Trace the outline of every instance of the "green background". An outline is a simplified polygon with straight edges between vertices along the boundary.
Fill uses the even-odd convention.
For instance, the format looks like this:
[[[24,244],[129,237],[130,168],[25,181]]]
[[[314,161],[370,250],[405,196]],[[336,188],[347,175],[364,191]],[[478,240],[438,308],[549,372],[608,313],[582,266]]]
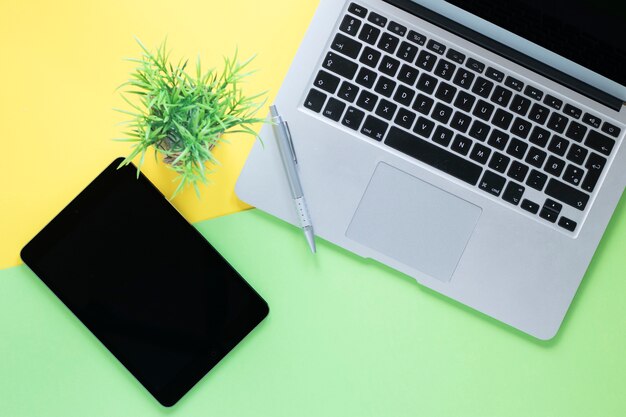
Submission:
[[[329,417],[334,416],[535,416],[626,416],[626,263],[623,255],[626,231],[626,197],[621,202],[557,337],[543,343],[416,284],[412,279],[372,261],[362,259],[331,244],[318,240],[318,255],[312,256],[300,231],[255,209],[199,223],[198,227],[269,303],[271,311],[269,317],[172,409],[162,408],[24,265],[0,272],[0,416],[146,416],[155,415],[240,417],[247,416]]]

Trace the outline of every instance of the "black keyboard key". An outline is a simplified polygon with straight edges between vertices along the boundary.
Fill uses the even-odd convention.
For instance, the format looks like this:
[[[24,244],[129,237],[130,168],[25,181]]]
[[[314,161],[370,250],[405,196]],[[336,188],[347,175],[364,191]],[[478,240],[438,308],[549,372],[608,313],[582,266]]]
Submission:
[[[513,138],[510,143],[508,147],[506,152],[510,155],[516,158],[521,160],[524,156],[528,148],[528,144],[516,138]]]
[[[355,81],[359,84],[367,88],[371,88],[373,86],[377,76],[376,72],[364,67],[361,67],[356,77]]]
[[[498,152],[495,152],[491,159],[489,163],[490,168],[499,172],[502,173],[506,172],[506,170],[510,161],[510,158]]]
[[[621,129],[607,122],[605,122],[602,126],[602,131],[616,138],[620,135],[621,131]]]
[[[430,137],[434,128],[435,124],[430,120],[420,116],[417,121],[414,127],[413,131],[419,135],[427,139]]]
[[[357,106],[369,111],[373,111],[374,108],[378,100],[378,96],[368,91],[363,90],[359,96],[357,103],[356,101]]]
[[[419,72],[417,69],[411,66],[404,64],[401,68],[397,78],[400,81],[413,87],[417,79]]]
[[[424,50],[422,50],[418,56],[416,63],[417,66],[426,71],[431,71],[435,64],[437,59],[436,56]]]
[[[532,127],[532,124],[526,120],[518,117],[515,120],[510,130],[513,134],[522,138],[526,139],[528,136]]]
[[[595,150],[605,155],[610,155],[611,152],[615,144],[614,140],[596,131],[591,130],[589,133],[585,142],[586,145]]]
[[[566,169],[563,175],[563,179],[567,182],[575,186],[579,186],[585,173],[582,168],[569,164]]]
[[[506,78],[505,85],[508,87],[519,92],[521,92],[524,86],[523,82],[513,77],[509,76]]]
[[[481,77],[478,77],[471,91],[484,98],[488,98],[493,88],[494,84],[493,82]]]
[[[460,87],[465,89],[469,89],[475,77],[474,73],[467,70],[463,68],[459,68],[454,78],[453,83]]]
[[[565,217],[561,217],[559,220],[558,225],[563,228],[571,232],[574,232],[577,226],[576,222]]]
[[[331,97],[325,107],[322,113],[325,117],[332,119],[330,120],[338,121],[340,120],[344,110],[345,110],[346,104],[332,97]]]
[[[399,38],[389,33],[383,33],[377,45],[378,48],[390,54],[394,54],[396,50],[399,43]]]
[[[425,36],[412,30],[410,30],[408,36],[407,35],[408,40],[421,46],[425,44],[426,38]]]
[[[569,145],[569,141],[555,134],[548,147],[548,150],[553,153],[560,156],[564,156]]]
[[[563,207],[563,205],[551,199],[546,199],[546,201],[544,204],[544,208],[546,208],[555,212],[559,215]]]
[[[400,85],[397,89],[394,95],[393,99],[400,104],[409,107],[413,101],[415,94],[414,90],[403,85]]]
[[[530,173],[526,182],[530,187],[540,191],[542,190],[548,178],[547,175],[543,174],[543,173],[533,169]]]
[[[319,113],[322,109],[326,99],[327,95],[315,89],[311,89],[306,98],[304,104],[305,107],[315,112]]]
[[[417,111],[423,114],[428,115],[434,103],[433,99],[427,96],[422,94],[418,94],[412,108]]]
[[[481,73],[483,72],[485,68],[485,64],[482,63],[472,58],[467,59],[466,67],[467,67],[476,72]]]
[[[385,99],[381,99],[376,109],[376,114],[381,117],[388,120],[392,119],[397,109],[397,105]]]
[[[509,135],[495,128],[489,138],[488,143],[491,146],[500,150],[504,150],[509,140]]]
[[[574,140],[578,142],[582,142],[587,132],[588,128],[585,126],[574,121],[572,121],[569,126],[566,133],[567,137]]]
[[[385,133],[388,127],[388,123],[382,120],[370,115],[368,115],[361,129],[361,133],[375,140],[380,141],[384,138]]]
[[[441,55],[445,52],[446,48],[444,45],[436,41],[431,39],[427,44],[427,48],[432,51],[436,53]]]
[[[437,79],[423,72],[417,83],[417,89],[418,89],[428,94],[432,94],[438,82]]]
[[[382,54],[378,51],[367,46],[363,51],[359,60],[362,63],[372,68],[376,68]]]
[[[564,107],[563,112],[567,115],[575,119],[579,119],[582,115],[582,110],[567,103]]]
[[[507,185],[502,198],[506,201],[514,205],[519,205],[525,190],[524,186],[517,184],[513,182],[509,182]]]
[[[380,35],[381,31],[380,29],[369,24],[365,24],[362,29],[358,37],[361,40],[371,45],[375,45]]]
[[[349,15],[345,15],[339,28],[339,29],[344,32],[353,36],[356,36],[361,25],[361,20]]]
[[[367,16],[368,10],[365,8],[355,3],[351,3],[348,8],[348,11],[353,14],[362,18],[364,18]]]
[[[550,113],[549,109],[539,104],[534,104],[528,117],[532,121],[538,124],[543,125],[546,121]]]
[[[556,157],[551,155],[548,160],[544,168],[545,171],[552,175],[556,177],[560,177],[562,173],[565,166],[565,161],[562,160]]]
[[[323,62],[323,67],[330,71],[335,73],[348,79],[352,79],[356,73],[359,65],[337,54],[332,52],[328,52]]]
[[[526,115],[530,107],[531,103],[529,99],[522,96],[518,94],[513,99],[510,106],[510,110],[519,115],[524,116]]]
[[[541,147],[545,147],[546,146],[551,135],[548,131],[540,127],[535,126],[530,136],[529,141],[534,144]]]
[[[388,24],[388,30],[389,30],[397,35],[401,37],[404,37],[407,31],[406,27],[396,22],[392,21]]]
[[[379,70],[383,73],[392,77],[394,77],[400,67],[400,61],[397,60],[389,56],[384,56],[379,66]]]
[[[357,58],[362,47],[361,43],[340,33],[337,33],[331,45],[331,49],[344,54],[354,59]]]
[[[602,123],[601,119],[588,113],[585,113],[583,117],[583,121],[584,123],[596,128],[600,128],[601,123]]]
[[[524,91],[524,94],[529,97],[539,101],[543,98],[544,93],[540,90],[536,88],[529,85],[528,85]]]
[[[547,153],[535,147],[531,147],[526,156],[525,161],[531,165],[536,167],[541,168],[547,157]]]
[[[407,62],[412,63],[417,56],[418,48],[414,45],[403,40],[400,46],[396,55],[401,59]]]
[[[434,71],[434,74],[446,80],[450,80],[451,79],[456,68],[456,66],[450,62],[444,59],[440,59]]]
[[[539,215],[542,218],[552,223],[555,223],[558,217],[558,213],[554,211],[549,209],[544,206],[541,211]]]
[[[435,142],[445,147],[449,145],[454,135],[453,131],[442,126],[438,126],[436,129],[432,139]]]
[[[468,138],[459,134],[457,134],[451,146],[452,150],[462,155],[467,155],[471,146],[473,142]]]
[[[435,96],[439,99],[447,103],[452,103],[455,94],[456,94],[457,90],[456,88],[444,82],[441,82]]]
[[[489,121],[494,110],[495,106],[480,99],[474,108],[473,115],[485,121]]]
[[[359,91],[358,87],[346,81],[344,81],[341,86],[338,92],[338,97],[350,103],[354,102],[357,96]]]
[[[511,99],[513,93],[509,90],[501,86],[497,86],[492,96],[491,97],[491,101],[503,107],[507,107]]]
[[[454,106],[466,112],[470,112],[476,99],[475,97],[461,90],[458,94],[456,99],[454,103]]]
[[[567,117],[557,113],[552,113],[552,115],[547,123],[547,127],[552,130],[556,131],[558,133],[563,133],[569,121]]]
[[[459,179],[472,185],[476,185],[483,169],[478,165],[463,158],[449,151],[427,141],[423,140],[396,127],[392,127],[385,141],[387,145],[445,173]]]
[[[345,126],[350,128],[356,131],[360,126],[362,121],[365,116],[364,112],[353,107],[349,107],[346,112],[343,118],[341,123]]]
[[[449,49],[447,55],[446,53],[446,57],[455,62],[462,65],[465,60],[465,55],[453,49]]]
[[[447,124],[451,117],[453,112],[453,109],[441,103],[437,103],[432,113],[431,117],[436,120],[444,124]]]
[[[314,82],[314,86],[328,92],[332,94],[336,91],[338,86],[340,82],[340,78],[325,71],[320,70]]]
[[[491,194],[496,196],[500,196],[506,182],[505,178],[490,171],[485,171],[485,172],[479,184],[479,188]]]
[[[589,200],[589,195],[570,186],[556,179],[552,178],[548,183],[545,193],[551,197],[570,206],[582,211],[585,209]]]
[[[390,98],[396,86],[396,82],[384,76],[380,76],[374,90],[380,94]]]
[[[398,112],[394,121],[398,125],[409,130],[411,129],[415,120],[417,116],[416,114],[404,108],[399,108]]]
[[[482,165],[486,164],[491,154],[491,150],[487,147],[480,144],[476,144],[472,149],[472,151],[469,158],[475,161]]]
[[[599,179],[607,161],[606,158],[594,153],[592,153],[589,157],[585,166],[588,171],[586,176],[582,184],[582,189],[589,192],[593,191]]]
[[[368,17],[368,21],[376,25],[381,27],[385,27],[387,23],[388,19],[374,12],[371,12]]]
[[[468,135],[483,142],[486,140],[491,129],[490,126],[476,119],[473,123],[471,128]]]
[[[464,134],[468,129],[470,125],[472,118],[462,113],[457,111],[453,117],[451,123],[450,121],[450,125],[453,129],[457,130]]]
[[[507,131],[513,119],[513,115],[510,113],[500,108],[498,108],[491,122],[496,126],[501,128]]]
[[[493,80],[497,82],[502,82],[504,78],[504,73],[491,67],[488,67],[485,73],[486,77]]]
[[[550,107],[560,111],[563,105],[563,101],[551,95],[547,95],[544,100],[544,103]]]
[[[518,161],[513,161],[507,173],[508,176],[518,181],[522,182],[524,181],[529,170],[529,167]]]
[[[538,204],[526,199],[524,199],[521,204],[521,208],[533,214],[537,214],[538,210],[539,210],[539,206]]]
[[[588,150],[576,144],[572,144],[567,155],[567,159],[570,161],[582,166],[588,154]]]

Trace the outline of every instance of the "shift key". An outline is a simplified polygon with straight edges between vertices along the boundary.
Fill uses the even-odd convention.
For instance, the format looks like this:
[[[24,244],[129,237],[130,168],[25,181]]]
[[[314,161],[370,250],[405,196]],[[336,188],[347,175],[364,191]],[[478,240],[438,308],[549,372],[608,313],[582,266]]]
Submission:
[[[586,207],[589,200],[589,195],[555,179],[551,179],[548,184],[545,191],[546,194],[579,210],[583,211]]]

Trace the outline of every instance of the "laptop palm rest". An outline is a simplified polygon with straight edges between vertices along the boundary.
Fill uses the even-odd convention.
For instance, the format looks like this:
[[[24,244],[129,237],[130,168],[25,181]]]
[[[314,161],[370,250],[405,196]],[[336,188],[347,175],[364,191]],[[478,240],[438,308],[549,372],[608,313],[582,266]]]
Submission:
[[[390,258],[442,281],[449,281],[452,276],[482,212],[481,208],[406,173],[383,163],[379,163],[361,200],[346,233],[347,237]]]

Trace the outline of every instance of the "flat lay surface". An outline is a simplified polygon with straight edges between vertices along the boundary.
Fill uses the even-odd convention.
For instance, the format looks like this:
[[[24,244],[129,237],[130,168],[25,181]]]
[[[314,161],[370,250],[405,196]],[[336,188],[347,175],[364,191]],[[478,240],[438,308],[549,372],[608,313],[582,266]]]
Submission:
[[[234,134],[214,152],[221,164],[210,177],[211,184],[200,187],[201,199],[189,188],[171,202],[227,259],[270,305],[270,315],[173,408],[163,408],[19,259],[19,250],[114,158],[129,154],[129,145],[112,140],[123,135],[119,123],[128,118],[112,109],[126,107],[117,90],[134,67],[123,58],[136,57],[141,52],[133,37],[154,49],[167,37],[173,59],[201,56],[204,67],[222,67],[222,56],[231,56],[237,47],[242,58],[257,54],[252,67],[260,70],[248,79],[243,91],[252,94],[267,90],[270,104],[275,97],[317,6],[317,0],[261,2],[246,0],[212,2],[114,1],[101,3],[61,0],[0,3],[0,77],[4,80],[0,101],[0,142],[3,152],[0,174],[0,416],[158,416],[162,415],[236,417],[457,416],[496,417],[519,416],[616,417],[626,415],[626,325],[624,237],[626,233],[626,196],[621,199],[557,337],[544,343],[419,285],[408,276],[318,239],[316,256],[311,254],[301,231],[237,200],[233,187],[254,141],[247,135]],[[176,187],[175,174],[150,153],[146,157],[144,173],[169,198]]]
[[[270,305],[270,315],[172,409],[163,409],[24,265],[0,272],[0,394],[0,416],[142,416],[161,415],[237,417],[254,416],[478,416],[623,416],[626,411],[623,376],[626,370],[623,294],[626,290],[623,249],[619,247],[620,235],[626,232],[626,201],[622,201],[560,332],[551,342],[540,342],[417,285],[413,280],[371,261],[364,260],[323,241],[318,241],[318,255],[311,255],[300,231],[255,209],[200,223],[196,226],[213,243]]]

